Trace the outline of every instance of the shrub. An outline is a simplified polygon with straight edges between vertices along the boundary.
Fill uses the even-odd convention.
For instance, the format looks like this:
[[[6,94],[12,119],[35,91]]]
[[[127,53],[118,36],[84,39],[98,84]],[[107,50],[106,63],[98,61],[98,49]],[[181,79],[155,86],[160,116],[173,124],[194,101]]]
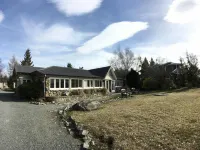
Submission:
[[[149,90],[155,90],[159,88],[159,84],[155,79],[151,78],[145,78],[143,82],[143,88]]]
[[[71,90],[69,95],[71,96],[74,95],[79,95],[79,91],[77,90]]]
[[[107,94],[107,90],[108,89],[105,88],[101,89],[101,91],[102,95],[106,95]]]
[[[84,93],[89,95],[90,93],[91,95],[91,90],[89,89],[84,89]]]
[[[36,81],[38,82],[26,83],[25,83],[19,86],[18,89],[19,94],[20,98],[24,98],[29,99],[33,98],[35,99],[39,98],[43,96],[43,86],[42,82]]]

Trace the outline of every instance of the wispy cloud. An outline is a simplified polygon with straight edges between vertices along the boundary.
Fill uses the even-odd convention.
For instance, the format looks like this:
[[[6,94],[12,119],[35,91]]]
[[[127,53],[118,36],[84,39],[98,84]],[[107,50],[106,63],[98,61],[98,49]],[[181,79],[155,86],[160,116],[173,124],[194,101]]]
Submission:
[[[169,10],[167,14],[164,19],[165,20],[172,23],[176,23],[183,24],[193,22],[195,22],[200,20],[198,15],[200,14],[200,0],[174,0],[172,4],[170,5]]]
[[[71,26],[67,25],[57,24],[53,24],[52,26],[46,27],[44,23],[35,23],[34,21],[25,19],[22,19],[22,25],[24,30],[26,34],[32,41],[42,44],[46,43],[47,44],[59,44],[72,45],[76,45],[78,44],[86,38],[93,36],[94,36],[94,33],[90,33],[86,32],[75,31]]]
[[[57,9],[62,13],[63,13],[68,16],[76,16],[86,14],[92,12],[96,9],[99,8],[103,0],[47,0],[50,2],[55,4]]]
[[[5,17],[2,11],[0,9],[0,23],[3,21]]]
[[[148,28],[148,23],[144,22],[117,22],[119,23],[114,23],[105,28],[101,33],[83,44],[83,46],[79,47],[77,50],[80,52],[84,53],[88,53],[96,50],[100,50],[110,46],[114,44],[129,38],[133,36],[140,31],[144,30]]]

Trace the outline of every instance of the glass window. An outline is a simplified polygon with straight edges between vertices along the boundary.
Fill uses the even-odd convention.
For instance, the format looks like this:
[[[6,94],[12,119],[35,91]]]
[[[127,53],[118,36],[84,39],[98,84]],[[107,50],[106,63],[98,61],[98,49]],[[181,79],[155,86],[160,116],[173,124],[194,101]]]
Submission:
[[[27,79],[27,83],[30,83],[32,81],[28,80]]]
[[[91,86],[89,87],[93,87],[93,80],[89,81],[91,82]]]
[[[54,79],[51,79],[50,82],[50,88],[54,88]]]
[[[87,80],[87,87],[90,87],[90,80]]]
[[[77,88],[78,86],[78,80],[76,79],[72,79],[72,88]]]
[[[69,88],[69,80],[67,78],[65,81],[65,88]]]
[[[56,79],[56,88],[59,88],[59,79]]]
[[[26,80],[23,80],[23,83],[26,83]]]
[[[79,87],[82,87],[82,81],[84,80],[79,80]]]
[[[64,79],[61,79],[61,88],[64,88]]]

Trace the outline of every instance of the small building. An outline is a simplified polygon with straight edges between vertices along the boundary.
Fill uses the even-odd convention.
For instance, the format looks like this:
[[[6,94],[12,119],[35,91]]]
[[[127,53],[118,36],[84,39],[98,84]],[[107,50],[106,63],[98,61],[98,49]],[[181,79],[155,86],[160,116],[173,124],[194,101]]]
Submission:
[[[115,89],[115,83],[116,79],[117,79],[114,71],[112,67],[110,66],[99,68],[88,70],[78,69],[63,67],[53,66],[45,68],[37,67],[26,66],[17,65],[14,69],[13,74],[15,78],[15,83],[14,83],[16,88],[22,84],[25,83],[29,82],[33,82],[37,80],[43,82],[45,89],[44,87],[44,92],[45,96],[49,96],[58,95],[55,93],[61,93],[65,91],[68,91],[80,89],[90,89],[105,88],[109,91],[111,91]]]

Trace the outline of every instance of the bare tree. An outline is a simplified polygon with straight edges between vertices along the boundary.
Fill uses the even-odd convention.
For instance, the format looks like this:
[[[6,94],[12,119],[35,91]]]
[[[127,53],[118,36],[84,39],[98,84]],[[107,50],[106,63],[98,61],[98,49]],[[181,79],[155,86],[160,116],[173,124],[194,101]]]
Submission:
[[[13,55],[11,59],[9,60],[8,67],[8,75],[11,76],[12,76],[13,72],[15,66],[19,64],[15,56]]]
[[[1,58],[0,59],[0,74],[1,76],[3,71],[4,65],[2,63]]]
[[[120,47],[118,50],[114,52],[114,56],[110,61],[111,66],[117,70],[121,70],[121,69],[127,72],[133,67],[134,67],[135,64],[137,59],[135,57],[133,52],[128,48],[124,49],[126,50],[121,50]]]

